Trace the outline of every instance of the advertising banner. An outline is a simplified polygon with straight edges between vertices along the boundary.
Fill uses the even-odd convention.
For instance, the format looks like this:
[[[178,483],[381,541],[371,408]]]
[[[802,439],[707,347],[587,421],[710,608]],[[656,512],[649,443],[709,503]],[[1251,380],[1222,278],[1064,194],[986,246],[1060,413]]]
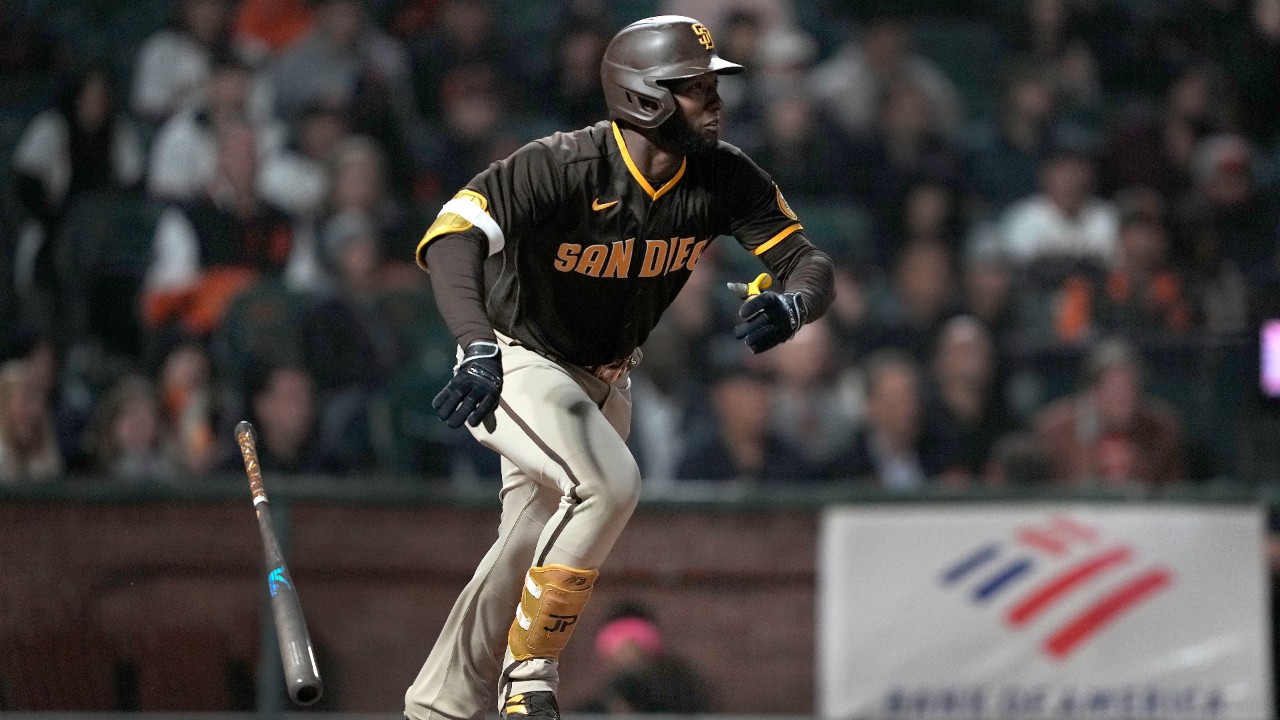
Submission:
[[[820,536],[818,579],[818,712],[826,719],[1079,719],[1098,720],[1219,718],[1237,720],[1273,719],[1269,610],[1263,510],[1243,506],[1036,505],[986,505],[833,507],[824,514]]]

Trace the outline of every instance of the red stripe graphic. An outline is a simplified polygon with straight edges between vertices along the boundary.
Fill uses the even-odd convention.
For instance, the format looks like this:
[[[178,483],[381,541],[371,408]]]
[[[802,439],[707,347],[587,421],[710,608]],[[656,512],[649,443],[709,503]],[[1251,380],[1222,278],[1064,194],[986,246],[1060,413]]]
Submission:
[[[1052,555],[1061,555],[1067,551],[1067,546],[1063,541],[1046,532],[1033,528],[1020,528],[1016,534],[1018,541],[1024,545],[1037,549]]]
[[[1130,547],[1122,546],[1091,557],[1066,570],[1034,590],[1008,612],[1006,622],[1015,627],[1022,626],[1067,594],[1071,590],[1110,568],[1127,562],[1132,556],[1133,552]]]
[[[1129,609],[1172,583],[1172,573],[1166,568],[1158,568],[1147,572],[1095,603],[1049,637],[1044,646],[1046,653],[1056,659],[1062,659],[1071,653],[1080,644],[1115,620]]]
[[[1098,531],[1094,528],[1084,524],[1068,516],[1056,516],[1049,521],[1055,532],[1086,542],[1094,542],[1098,537]]]

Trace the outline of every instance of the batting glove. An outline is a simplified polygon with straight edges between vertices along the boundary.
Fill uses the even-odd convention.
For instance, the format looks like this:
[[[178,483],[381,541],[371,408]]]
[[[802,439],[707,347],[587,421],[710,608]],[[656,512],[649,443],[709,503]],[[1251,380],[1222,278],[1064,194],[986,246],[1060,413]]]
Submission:
[[[486,341],[475,341],[468,345],[454,376],[434,399],[432,404],[440,418],[451,428],[460,428],[465,420],[471,427],[476,427],[490,415],[496,407],[503,384],[503,371],[500,351],[497,343]]]
[[[740,308],[740,314],[744,321],[734,328],[734,336],[746,343],[753,353],[761,353],[793,337],[806,320],[808,311],[805,299],[800,294],[793,292],[778,294],[772,291],[765,291],[746,300]]]

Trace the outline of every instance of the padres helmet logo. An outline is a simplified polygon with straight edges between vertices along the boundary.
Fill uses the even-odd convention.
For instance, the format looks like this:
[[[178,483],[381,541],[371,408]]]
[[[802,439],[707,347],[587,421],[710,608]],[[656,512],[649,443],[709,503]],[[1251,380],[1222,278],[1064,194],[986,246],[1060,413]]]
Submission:
[[[710,32],[702,23],[694,23],[691,27],[698,39],[705,49],[710,50],[714,48],[714,42]]]

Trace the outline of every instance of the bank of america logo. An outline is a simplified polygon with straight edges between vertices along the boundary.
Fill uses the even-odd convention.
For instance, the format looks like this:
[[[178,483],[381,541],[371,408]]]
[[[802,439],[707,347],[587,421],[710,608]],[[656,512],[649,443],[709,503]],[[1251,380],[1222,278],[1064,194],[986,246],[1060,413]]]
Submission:
[[[1019,527],[1008,540],[992,542],[968,552],[943,570],[940,580],[943,587],[964,592],[972,603],[981,607],[998,600],[1009,603],[1003,614],[1004,623],[1011,631],[1043,633],[1042,652],[1052,659],[1061,660],[1172,585],[1175,574],[1165,566],[1141,564],[1132,545],[1107,540],[1096,528],[1067,516],[1057,516],[1040,525]],[[1040,622],[1046,612],[1070,598],[1086,599],[1083,609],[1056,626]]]

